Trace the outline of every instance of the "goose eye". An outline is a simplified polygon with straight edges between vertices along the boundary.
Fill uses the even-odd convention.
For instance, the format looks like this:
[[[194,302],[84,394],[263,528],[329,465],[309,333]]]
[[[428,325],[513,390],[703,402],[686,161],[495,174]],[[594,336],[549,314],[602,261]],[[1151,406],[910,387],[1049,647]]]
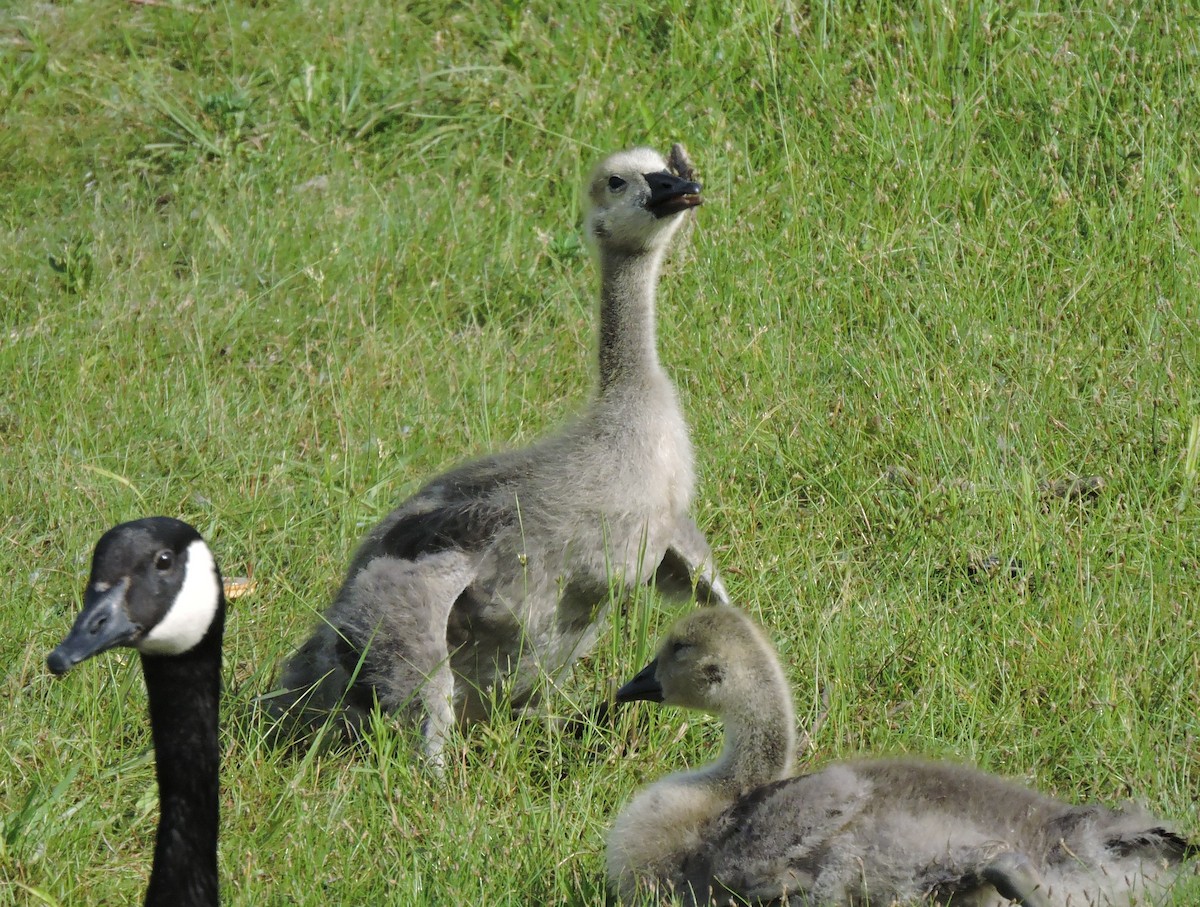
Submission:
[[[613,191],[618,191],[625,187],[626,181],[618,176],[613,176],[609,177],[608,184],[609,189]]]
[[[155,569],[163,571],[170,569],[173,565],[174,561],[173,553],[168,550],[162,550],[156,555],[155,562]]]
[[[677,641],[673,643],[672,649],[672,653],[677,654],[687,648],[688,648],[688,643],[681,641]]]

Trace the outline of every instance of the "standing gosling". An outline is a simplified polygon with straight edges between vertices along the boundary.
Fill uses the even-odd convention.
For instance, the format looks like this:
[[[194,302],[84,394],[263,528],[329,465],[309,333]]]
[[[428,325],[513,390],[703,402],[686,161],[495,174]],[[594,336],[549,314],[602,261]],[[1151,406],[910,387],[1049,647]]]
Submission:
[[[193,526],[164,516],[124,523],[107,531],[96,545],[82,610],[67,638],[48,655],[48,669],[60,676],[80,662],[118,645],[139,650],[147,692],[159,790],[160,812],[151,877],[145,899],[146,907],[215,907],[218,903],[217,861],[219,760],[218,717],[225,602],[219,570],[210,550]]]
[[[646,699],[717,714],[727,738],[719,760],[703,768],[669,775],[635,795],[616,820],[607,842],[608,879],[621,901],[664,901],[676,897],[689,904],[747,904],[789,899],[791,903],[819,905],[950,903],[958,907],[1128,905],[1163,894],[1179,873],[1179,862],[1199,849],[1142,810],[1070,805],[968,766],[908,758],[874,759],[834,764],[812,775],[792,777],[796,732],[791,698],[775,649],[748,617],[729,607],[702,608],[675,624],[652,662],[617,693],[620,701]]]
[[[597,254],[601,277],[597,388],[591,404],[567,427],[531,446],[475,460],[434,478],[369,533],[354,557],[343,585],[320,625],[283,668],[279,691],[266,698],[272,712],[310,724],[333,712],[353,731],[376,704],[421,726],[426,756],[437,767],[446,735],[454,723],[486,719],[496,700],[518,708],[531,703],[539,676],[558,677],[593,646],[609,606],[611,586],[630,588],[656,578],[661,589],[706,603],[727,602],[705,538],[688,514],[694,484],[693,453],[675,389],[658,360],[655,336],[655,299],[660,267],[670,241],[689,210],[701,203],[701,185],[672,173],[663,158],[651,149],[639,148],[612,155],[599,164],[587,181],[586,233]]]

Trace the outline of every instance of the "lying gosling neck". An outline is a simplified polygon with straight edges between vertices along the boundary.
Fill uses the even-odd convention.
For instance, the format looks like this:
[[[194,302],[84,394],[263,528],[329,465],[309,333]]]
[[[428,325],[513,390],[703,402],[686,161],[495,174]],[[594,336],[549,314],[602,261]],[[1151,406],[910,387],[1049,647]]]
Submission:
[[[727,738],[721,755],[715,762],[699,770],[676,776],[683,784],[698,784],[732,799],[753,788],[792,775],[796,748],[795,720],[791,696],[782,667],[770,642],[745,615],[728,606],[702,607],[676,624],[660,648],[657,657],[617,693],[618,702],[644,699],[694,709],[719,716]]]
[[[757,665],[746,675],[747,689],[730,696],[731,703],[719,713],[725,733],[724,747],[718,760],[698,773],[707,781],[734,797],[759,786],[791,776],[794,772],[796,745],[795,719],[791,696],[779,665],[772,659],[770,663]]]

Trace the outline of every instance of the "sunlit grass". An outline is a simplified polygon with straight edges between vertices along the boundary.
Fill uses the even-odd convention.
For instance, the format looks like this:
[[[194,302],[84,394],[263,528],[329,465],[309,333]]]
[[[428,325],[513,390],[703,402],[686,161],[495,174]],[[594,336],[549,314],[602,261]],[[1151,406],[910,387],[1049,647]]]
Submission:
[[[1200,829],[1200,569],[1197,492],[1200,160],[1196,14],[1186,5],[824,4],[296,3],[40,4],[15,0],[0,18],[0,389],[0,566],[9,590],[0,618],[5,710],[0,756],[0,902],[130,903],[148,873],[156,804],[141,681],[133,655],[111,653],[54,682],[42,661],[76,611],[92,543],[111,523],[156,512],[185,517],[209,537],[228,574],[254,573],[259,591],[232,606],[227,644],[221,872],[228,904],[597,902],[603,895],[603,829],[633,788],[668,769],[709,759],[719,740],[715,723],[672,711],[626,710],[612,727],[566,736],[539,713],[471,732],[438,782],[412,762],[404,737],[381,728],[364,747],[286,754],[267,745],[251,705],[335,590],[357,538],[429,473],[473,453],[533,438],[575,408],[588,391],[595,274],[579,241],[578,180],[603,151],[682,139],[699,165],[708,201],[663,276],[659,345],[689,411],[701,472],[695,512],[713,540],[732,595],[770,628],[788,665],[805,722],[830,700],[813,764],[871,749],[965,757],[1070,799],[1139,800],[1193,833]],[[549,704],[556,715],[589,706],[644,663],[671,612],[643,595]],[[1070,499],[1053,490],[1079,476],[1104,480],[1098,494]]]

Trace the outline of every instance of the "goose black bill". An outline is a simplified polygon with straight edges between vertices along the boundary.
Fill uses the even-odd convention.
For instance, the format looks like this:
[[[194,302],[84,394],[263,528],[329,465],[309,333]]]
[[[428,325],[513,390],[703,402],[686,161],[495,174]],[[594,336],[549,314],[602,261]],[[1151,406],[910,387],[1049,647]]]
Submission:
[[[658,662],[656,658],[643,669],[632,679],[619,689],[616,694],[616,702],[626,702],[642,700],[656,702],[662,702],[664,697],[662,687],[656,676]]]
[[[89,588],[85,593],[85,605],[68,635],[47,657],[47,666],[53,674],[62,675],[81,662],[111,648],[131,642],[142,633],[143,628],[130,620],[126,612],[126,595],[129,580],[123,580],[102,592]]]
[[[652,192],[645,208],[657,218],[662,218],[697,206],[703,203],[701,195],[702,187],[700,183],[683,179],[667,171],[643,174]]]

